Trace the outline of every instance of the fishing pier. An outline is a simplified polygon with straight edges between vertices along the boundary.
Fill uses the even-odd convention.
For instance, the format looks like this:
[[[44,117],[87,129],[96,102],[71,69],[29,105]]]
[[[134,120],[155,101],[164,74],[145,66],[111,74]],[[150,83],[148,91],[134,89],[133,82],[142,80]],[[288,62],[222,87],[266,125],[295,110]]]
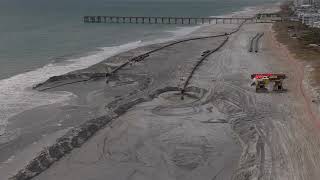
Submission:
[[[276,14],[259,14],[254,17],[149,17],[145,16],[141,17],[127,16],[83,16],[83,23],[122,23],[143,24],[240,24],[244,22],[259,23],[271,23],[280,19]]]

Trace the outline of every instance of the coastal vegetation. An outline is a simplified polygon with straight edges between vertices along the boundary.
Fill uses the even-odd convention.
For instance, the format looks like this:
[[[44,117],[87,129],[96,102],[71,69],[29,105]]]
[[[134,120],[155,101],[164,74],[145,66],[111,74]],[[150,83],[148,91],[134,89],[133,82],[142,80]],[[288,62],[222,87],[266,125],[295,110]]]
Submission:
[[[293,10],[289,7],[293,4],[288,2],[283,4],[280,8],[282,10],[278,13],[287,20],[280,22],[276,22],[272,28],[277,32],[277,37],[280,42],[288,45],[289,49],[293,51],[299,59],[315,59],[308,56],[305,57],[305,54],[313,55],[317,56],[320,55],[320,48],[316,48],[320,46],[320,29],[318,28],[309,27],[299,21],[289,20],[294,14]]]
[[[278,13],[283,17],[285,17],[286,21],[278,22],[274,23],[273,29],[276,33],[276,37],[278,41],[287,46],[290,51],[294,55],[296,59],[306,62],[312,67],[310,75],[311,79],[310,80],[312,85],[317,86],[319,85],[320,81],[320,29],[318,28],[309,27],[299,21],[295,21],[290,18],[294,15],[294,11],[290,8],[292,4],[290,3],[284,3],[280,8],[282,10]]]

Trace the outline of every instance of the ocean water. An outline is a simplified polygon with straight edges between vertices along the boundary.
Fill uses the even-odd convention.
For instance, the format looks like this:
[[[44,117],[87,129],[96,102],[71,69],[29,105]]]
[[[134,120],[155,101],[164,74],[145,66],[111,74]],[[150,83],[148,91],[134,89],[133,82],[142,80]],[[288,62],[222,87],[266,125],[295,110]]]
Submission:
[[[63,74],[78,69],[85,68],[117,53],[131,49],[149,43],[188,34],[198,27],[175,25],[97,24],[84,24],[81,18],[85,15],[159,16],[192,16],[199,17],[216,16],[242,10],[246,7],[267,3],[276,2],[275,0],[178,0],[63,0],[0,0],[0,126],[0,135],[4,133],[5,126],[9,118],[18,113],[42,105],[66,101],[74,96],[66,92],[48,93],[31,91],[32,86],[47,79],[51,76]]]
[[[129,42],[141,40],[150,40],[156,38],[170,36],[166,30],[173,30],[177,27],[173,25],[142,25],[120,24],[84,24],[82,21],[82,16],[87,15],[125,15],[140,16],[140,15],[151,16],[211,16],[223,14],[238,10],[247,6],[254,6],[260,3],[270,2],[272,0],[208,0],[204,1],[198,0],[194,1],[190,0],[146,0],[144,1],[134,0],[29,0],[0,0],[0,79],[8,78],[14,75],[39,68],[51,62],[62,61],[76,56],[80,56],[87,52],[93,51],[100,47],[118,46]]]

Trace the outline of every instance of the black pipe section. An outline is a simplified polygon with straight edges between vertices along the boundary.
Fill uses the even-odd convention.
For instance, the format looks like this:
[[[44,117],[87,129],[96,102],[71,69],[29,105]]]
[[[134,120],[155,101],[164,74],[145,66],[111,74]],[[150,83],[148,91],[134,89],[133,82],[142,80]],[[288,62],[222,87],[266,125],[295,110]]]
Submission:
[[[204,54],[203,53],[202,58],[200,58],[199,60],[195,65],[192,70],[184,84],[183,88],[181,90],[181,95],[182,95],[181,99],[185,98],[183,97],[187,87],[190,81],[193,76],[193,75],[197,69],[201,64],[204,60],[212,54],[221,49],[226,43],[229,39],[229,36],[239,31],[240,29],[246,21],[245,21],[239,25],[238,28],[230,33],[226,33],[222,35],[227,37],[218,47],[210,51],[206,51],[208,52]]]
[[[210,51],[204,54],[203,55],[195,65],[189,75],[186,81],[185,82],[183,87],[181,91],[182,96],[181,99],[183,99],[183,96],[188,85],[190,81],[193,76],[193,75],[197,69],[205,59],[215,52],[222,48],[226,43],[229,39],[228,35],[227,37],[217,48]]]
[[[259,35],[259,33],[257,33],[250,41],[250,43],[249,52],[253,52],[253,45],[255,40]]]
[[[261,33],[261,35],[260,33],[256,40],[255,49],[256,54],[259,50],[259,41],[264,34],[265,33]]]

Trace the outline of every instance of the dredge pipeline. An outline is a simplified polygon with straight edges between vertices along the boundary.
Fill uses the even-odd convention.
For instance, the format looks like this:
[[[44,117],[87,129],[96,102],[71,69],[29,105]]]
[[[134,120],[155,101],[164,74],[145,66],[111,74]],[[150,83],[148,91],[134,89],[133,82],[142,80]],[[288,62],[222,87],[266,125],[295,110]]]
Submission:
[[[209,51],[202,56],[192,69],[184,84],[183,88],[181,90],[181,95],[182,95],[181,99],[185,98],[184,97],[184,94],[187,87],[190,81],[193,76],[193,75],[197,69],[205,59],[215,52],[222,48],[229,39],[228,35],[227,38],[215,49]]]
[[[207,39],[211,38],[224,37],[228,36],[235,33],[239,31],[242,26],[247,22],[245,21],[243,21],[235,30],[229,33],[225,33],[217,35],[207,36],[191,38],[175,41],[166,45],[160,47],[142,54],[138,56],[133,57],[114,69],[112,71],[99,76],[89,77],[90,78],[75,81],[57,85],[55,86],[42,89],[39,89],[39,91],[43,91],[59,87],[72,84],[89,81],[98,78],[106,77],[107,78],[113,75],[128,65],[132,62],[136,62],[141,61],[150,56],[150,54],[157,52],[161,50],[175,45],[178,44],[191,41]],[[36,89],[40,84],[36,86],[33,88]],[[216,51],[212,52],[207,55],[210,55]],[[189,83],[185,83],[186,85]],[[203,61],[202,59],[201,63]],[[218,49],[219,50],[221,47]],[[193,72],[191,75],[192,76]]]
[[[32,160],[24,167],[11,177],[10,180],[29,180],[34,177],[38,175],[47,169],[53,164],[76,148],[79,148],[90,138],[98,131],[114,120],[122,115],[128,110],[134,106],[143,102],[149,101],[158,96],[163,92],[174,91],[179,91],[180,89],[176,87],[167,87],[163,89],[158,89],[152,92],[146,97],[139,98],[130,100],[130,101],[120,105],[111,111],[102,116],[98,118],[89,120],[82,124],[73,128],[60,138],[52,145],[43,149],[36,157]],[[187,40],[178,41],[151,51],[142,55],[136,57],[135,61],[136,60],[140,60],[136,58],[138,57],[142,57],[142,59],[146,57],[151,53],[176,44],[192,40],[209,38],[213,37],[226,36],[226,40],[217,48],[209,52],[196,64],[189,76],[189,80],[185,82],[185,91],[191,91],[187,88],[193,88],[188,86],[189,82],[197,68],[206,57],[220,49],[227,41],[230,35],[239,31],[241,27],[244,23],[236,29],[230,33],[226,33],[221,35],[196,38],[192,38]],[[130,63],[132,60],[128,61],[115,69],[107,75],[109,76],[115,73]],[[105,75],[104,73],[101,74]]]
[[[245,22],[243,22],[238,28],[230,33],[227,33],[223,35],[227,37],[218,47],[212,50],[207,51],[199,60],[192,69],[184,84],[182,89],[181,90],[181,99],[184,99],[184,94],[188,85],[189,85],[190,80],[192,79],[193,75],[197,69],[205,59],[214,53],[222,48],[226,43],[229,39],[229,36],[239,31],[242,26]]]
[[[105,76],[109,76],[115,73],[119,70],[126,66],[127,65],[131,62],[135,61],[136,59],[140,59],[140,61],[144,59],[150,55],[151,54],[171,46],[182,43],[197,40],[207,39],[211,38],[222,37],[231,35],[239,31],[242,26],[243,26],[246,21],[244,21],[239,25],[237,29],[229,33],[226,33],[218,35],[208,36],[192,38],[176,41],[161,47],[148,52],[133,58],[129,60],[112,71]],[[213,53],[215,52],[211,52],[209,55]],[[220,46],[219,50],[221,48]]]

